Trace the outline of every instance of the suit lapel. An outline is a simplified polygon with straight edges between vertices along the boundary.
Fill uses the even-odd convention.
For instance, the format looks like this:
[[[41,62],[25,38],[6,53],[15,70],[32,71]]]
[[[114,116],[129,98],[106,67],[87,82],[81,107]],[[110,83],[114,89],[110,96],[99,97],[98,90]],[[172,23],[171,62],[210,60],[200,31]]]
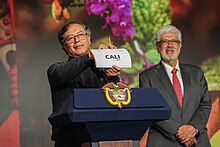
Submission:
[[[186,70],[182,64],[180,64],[181,75],[182,77],[184,88],[183,103],[183,109],[185,109],[189,101],[189,92],[190,82],[189,84],[190,79],[189,75]]]
[[[171,82],[162,63],[161,62],[158,66],[157,70],[154,71],[156,75],[165,89],[170,95],[173,100],[178,107],[180,109],[181,109],[180,105],[178,101],[177,97],[175,93],[175,91]]]

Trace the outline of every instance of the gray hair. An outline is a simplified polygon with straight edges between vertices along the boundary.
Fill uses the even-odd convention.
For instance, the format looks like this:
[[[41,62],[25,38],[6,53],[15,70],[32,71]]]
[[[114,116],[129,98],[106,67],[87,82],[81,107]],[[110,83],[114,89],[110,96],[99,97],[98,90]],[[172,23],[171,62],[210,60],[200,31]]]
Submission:
[[[163,27],[157,32],[157,37],[156,35],[157,39],[156,37],[158,43],[159,42],[161,41],[161,35],[165,33],[175,33],[178,39],[178,41],[179,39],[181,43],[182,41],[181,33],[175,26],[171,25],[167,25]]]

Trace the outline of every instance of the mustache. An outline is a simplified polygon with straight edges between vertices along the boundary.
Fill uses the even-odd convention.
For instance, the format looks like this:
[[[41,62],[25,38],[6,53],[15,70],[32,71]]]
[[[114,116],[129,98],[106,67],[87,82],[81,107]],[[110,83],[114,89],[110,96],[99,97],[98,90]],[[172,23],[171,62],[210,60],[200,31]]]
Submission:
[[[175,51],[175,48],[173,47],[166,47],[166,50],[169,51]]]
[[[72,46],[75,48],[82,46],[84,45],[82,44],[76,44]]]

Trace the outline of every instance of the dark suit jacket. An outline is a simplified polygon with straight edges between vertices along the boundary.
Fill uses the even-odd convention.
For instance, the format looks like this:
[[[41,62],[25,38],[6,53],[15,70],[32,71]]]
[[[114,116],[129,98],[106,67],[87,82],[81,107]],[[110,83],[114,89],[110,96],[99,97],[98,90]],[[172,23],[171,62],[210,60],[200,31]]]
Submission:
[[[149,147],[169,146],[169,147],[174,146],[182,146],[174,135],[177,133],[179,127],[185,124],[190,124],[199,130],[199,134],[197,135],[197,139],[198,143],[197,146],[202,146],[206,147],[210,146],[209,141],[207,135],[206,126],[209,116],[211,109],[211,103],[207,83],[205,79],[204,75],[202,71],[199,67],[193,65],[183,64],[179,64],[184,87],[184,94],[183,107],[181,108],[171,82],[162,63],[154,66],[140,73],[139,78],[140,87],[153,87],[158,89],[158,90],[163,96],[171,108],[171,116],[169,120],[154,122],[151,127],[149,133],[148,143]]]
[[[103,86],[105,84],[109,82],[113,82],[117,83],[119,81],[119,77],[107,77],[104,72],[105,71],[95,68],[94,61],[95,60],[89,60],[89,58],[86,54],[82,56],[74,58],[69,58],[69,60],[67,61],[60,61],[50,66],[47,72],[48,78],[50,84],[52,97],[53,111],[53,113],[58,113],[63,103],[68,100],[68,99],[73,93],[74,88],[99,88]],[[74,128],[72,125],[68,126],[56,127],[52,126],[52,140],[64,142],[76,142],[78,141],[73,139],[76,138],[76,134],[74,132]],[[78,126],[76,124],[77,129],[78,128],[83,126]]]

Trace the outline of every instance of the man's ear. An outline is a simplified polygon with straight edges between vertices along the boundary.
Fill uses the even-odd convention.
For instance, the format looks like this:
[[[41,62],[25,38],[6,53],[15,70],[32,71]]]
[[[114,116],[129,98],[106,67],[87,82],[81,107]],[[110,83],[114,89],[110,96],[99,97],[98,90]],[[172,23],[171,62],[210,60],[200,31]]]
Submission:
[[[68,51],[67,46],[64,42],[62,45],[62,49],[64,50],[67,55],[69,55],[69,49]]]
[[[158,43],[156,43],[156,47],[158,52],[159,52],[160,46],[160,44]]]
[[[89,44],[91,45],[91,37],[88,37]]]

